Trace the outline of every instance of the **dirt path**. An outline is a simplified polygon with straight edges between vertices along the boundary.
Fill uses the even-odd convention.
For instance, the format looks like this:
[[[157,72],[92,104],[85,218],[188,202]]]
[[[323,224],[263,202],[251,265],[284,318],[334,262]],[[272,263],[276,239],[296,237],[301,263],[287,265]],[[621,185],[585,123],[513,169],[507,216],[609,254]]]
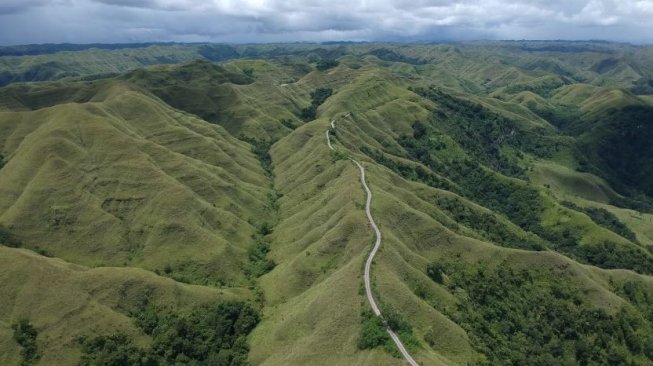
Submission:
[[[364,282],[367,298],[376,316],[383,318],[375,300],[371,288],[371,268],[373,260],[381,245],[381,233],[373,218],[371,211],[372,193],[366,182],[365,175],[365,169],[357,160],[350,158],[358,167],[360,171],[360,179],[366,192],[366,204],[365,209],[368,220],[374,231],[376,236],[375,244],[366,261],[364,272]],[[397,335],[387,324],[383,319],[386,330],[408,363],[413,366],[418,366],[418,364],[410,355]],[[330,130],[326,130],[326,135],[328,147],[335,152],[330,139]],[[335,130],[335,120],[331,120],[331,128]]]

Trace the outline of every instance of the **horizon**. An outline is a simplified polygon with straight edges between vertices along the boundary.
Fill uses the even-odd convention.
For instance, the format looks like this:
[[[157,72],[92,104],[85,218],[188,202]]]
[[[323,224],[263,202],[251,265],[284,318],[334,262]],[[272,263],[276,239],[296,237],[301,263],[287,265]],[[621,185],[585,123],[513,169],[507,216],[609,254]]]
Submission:
[[[427,45],[450,44],[481,43],[508,43],[512,42],[516,43],[523,42],[546,43],[581,43],[612,44],[636,46],[653,46],[653,41],[648,42],[617,41],[601,39],[483,39],[453,40],[444,39],[440,40],[427,40],[385,41],[381,40],[371,41],[356,41],[344,40],[322,41],[312,41],[308,40],[304,41],[268,42],[223,42],[201,41],[188,42],[180,41],[144,41],[122,42],[60,42],[30,43],[0,44],[0,48],[6,48],[36,46],[46,46],[50,45],[57,46],[67,45],[82,46],[104,45],[121,46],[136,46],[140,45],[144,46],[157,45],[220,45],[235,46],[258,45],[272,45],[276,44],[283,45],[301,44],[310,45],[345,45],[349,44],[356,45],[360,44],[379,45],[387,44],[392,45]]]

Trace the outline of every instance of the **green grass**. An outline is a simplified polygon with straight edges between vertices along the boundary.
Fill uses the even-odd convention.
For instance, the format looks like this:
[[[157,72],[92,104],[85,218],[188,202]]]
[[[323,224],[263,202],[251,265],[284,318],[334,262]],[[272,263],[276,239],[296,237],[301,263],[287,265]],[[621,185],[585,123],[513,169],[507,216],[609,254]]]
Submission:
[[[374,290],[419,364],[453,365],[524,360],[522,350],[539,344],[537,358],[547,365],[557,360],[577,361],[575,350],[584,348],[559,330],[561,321],[571,324],[599,363],[629,361],[646,363],[645,341],[638,350],[622,323],[628,323],[642,341],[649,336],[650,263],[651,217],[642,211],[648,199],[615,185],[609,170],[583,148],[593,141],[577,135],[568,116],[578,116],[580,125],[606,116],[610,108],[647,102],[627,91],[635,85],[620,65],[631,63],[647,73],[648,47],[587,43],[475,42],[443,45],[187,45],[151,47],[150,52],[178,52],[179,59],[205,57],[221,61],[152,66],[115,77],[11,85],[0,89],[0,151],[6,163],[0,170],[0,241],[23,249],[0,247],[1,307],[7,310],[0,319],[0,364],[22,363],[21,348],[13,339],[12,324],[27,318],[37,331],[36,344],[41,364],[76,365],[85,353],[88,363],[104,361],[115,349],[139,362],[146,355],[184,362],[207,337],[180,334],[170,324],[194,324],[193,311],[209,304],[254,300],[261,320],[247,337],[247,361],[253,365],[394,365],[401,361],[376,322],[361,290],[363,264],[374,239],[363,210],[365,195],[350,156],[364,163],[373,197],[372,212],[383,234],[383,244],[372,268]],[[54,58],[85,75],[95,75],[115,61],[131,59],[144,49],[53,54],[0,61],[41,63]],[[328,150],[324,133],[335,118],[338,153]],[[244,361],[241,340],[236,354],[214,350],[215,360]],[[550,306],[552,320],[546,324],[532,320],[540,316],[536,301]],[[598,50],[610,50],[620,66],[612,69]],[[90,70],[69,64],[76,55],[81,66],[96,57],[101,61]],[[603,134],[619,136],[618,128],[600,119]],[[502,331],[507,321],[525,337],[507,337]],[[338,64],[323,71],[314,69],[317,62],[337,59]],[[314,101],[314,115],[306,122],[297,116]],[[577,326],[591,314],[601,321],[588,329]],[[538,330],[553,333],[560,342],[543,342]],[[189,351],[167,353],[175,338]],[[524,270],[536,280],[519,283]],[[119,72],[140,66],[125,62]],[[575,169],[595,165],[598,169],[580,172]],[[585,84],[557,85],[583,79]],[[573,201],[572,210],[559,202]]]
[[[5,310],[0,318],[0,328],[9,328],[9,339],[13,339],[10,325],[26,318],[37,331],[36,348],[40,357],[39,364],[77,364],[82,350],[76,339],[81,336],[91,337],[122,332],[138,346],[145,346],[152,340],[138,328],[129,316],[129,310],[147,301],[154,305],[184,313],[197,306],[223,300],[248,299],[248,291],[236,289],[219,289],[181,284],[142,269],[106,267],[92,269],[67,263],[59,259],[43,257],[27,250],[0,247],[0,264],[4,270],[0,276],[2,281],[1,290],[4,295],[0,301],[0,305]],[[22,362],[19,344],[12,340],[8,342],[1,342],[0,359],[3,364],[13,365]]]
[[[2,222],[22,241],[22,246],[28,248],[44,247],[50,254],[83,265],[136,266],[167,274],[166,268],[173,268],[172,277],[191,283],[242,286],[247,282],[240,266],[247,261],[247,250],[255,244],[256,223],[268,219],[266,210],[269,179],[249,146],[231,136],[222,128],[175,110],[156,99],[135,91],[123,82],[109,81],[97,87],[93,103],[60,105],[35,111],[1,113],[0,128],[5,136],[13,136],[4,146],[13,157],[1,174],[5,194],[0,202],[3,212]],[[41,153],[29,146],[39,146],[52,152],[43,159]],[[42,237],[48,237],[47,248],[42,243]]]

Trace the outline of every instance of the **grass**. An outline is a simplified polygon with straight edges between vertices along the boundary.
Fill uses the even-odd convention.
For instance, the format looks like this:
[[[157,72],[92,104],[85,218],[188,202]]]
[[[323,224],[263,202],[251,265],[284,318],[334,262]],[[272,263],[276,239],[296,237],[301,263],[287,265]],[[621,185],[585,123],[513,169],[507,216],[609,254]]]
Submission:
[[[0,303],[4,311],[0,319],[3,329],[25,318],[38,332],[36,344],[41,364],[74,364],[79,360],[80,348],[75,340],[80,336],[106,335],[118,331],[123,332],[138,345],[146,345],[151,341],[134,323],[128,316],[128,310],[147,300],[154,304],[184,312],[196,306],[220,300],[248,299],[248,291],[236,289],[221,290],[204,287],[181,284],[142,269],[107,267],[93,269],[67,263],[59,259],[47,258],[23,249],[0,247],[0,259],[3,270],[1,275],[3,296]],[[3,364],[20,364],[19,345],[13,342],[1,342],[0,358]]]
[[[4,213],[2,221],[20,235],[24,248],[44,247],[41,238],[48,237],[47,251],[53,255],[83,265],[137,266],[162,273],[167,266],[175,271],[171,276],[186,282],[220,286],[242,286],[247,283],[240,266],[247,261],[247,250],[254,245],[255,223],[265,220],[269,179],[248,145],[230,136],[224,129],[175,110],[156,99],[130,90],[124,83],[111,81],[101,87],[94,104],[66,104],[44,110],[4,113],[0,118],[0,129],[13,139],[4,146],[14,157],[2,172],[3,187],[6,193],[0,203]],[[43,161],[40,153],[26,146],[41,146],[51,152]],[[26,138],[35,145],[20,144]],[[16,123],[27,118],[29,123]],[[62,183],[72,179],[71,184]]]
[[[25,318],[38,330],[36,345],[43,364],[77,364],[84,350],[77,337],[85,335],[92,353],[113,344],[129,352],[156,348],[156,337],[135,322],[131,311],[147,299],[175,319],[186,319],[198,306],[228,300],[254,300],[262,318],[247,338],[251,365],[396,365],[399,361],[393,348],[358,346],[361,332],[368,332],[373,345],[383,343],[361,290],[362,266],[374,239],[363,211],[364,197],[357,169],[346,157],[363,162],[374,197],[371,210],[383,233],[383,244],[373,267],[373,281],[380,303],[395,310],[410,334],[402,334],[419,364],[453,365],[505,359],[477,325],[500,328],[500,320],[464,309],[471,298],[464,293],[487,283],[487,296],[493,300],[513,277],[495,277],[500,266],[537,271],[537,283],[548,289],[564,286],[557,308],[575,310],[576,301],[611,318],[624,311],[645,316],[651,277],[630,271],[632,263],[588,261],[614,270],[601,269],[542,234],[566,235],[595,258],[624,249],[648,259],[644,248],[653,236],[648,214],[611,205],[624,194],[594,172],[578,173],[577,136],[555,128],[537,109],[582,104],[585,111],[601,114],[605,107],[638,101],[626,92],[604,92],[631,86],[618,72],[600,77],[587,69],[602,59],[588,51],[582,64],[574,52],[551,55],[520,49],[543,46],[537,43],[497,43],[491,51],[486,44],[424,45],[326,45],[318,53],[313,45],[274,45],[203,49],[204,54],[217,58],[278,52],[279,57],[242,59],[215,64],[205,62],[147,67],[112,79],[76,82],[65,81],[15,85],[0,89],[0,150],[7,164],[0,170],[0,223],[25,249],[0,247],[1,290],[0,308],[9,309],[0,319],[0,364],[18,364],[22,359],[10,325]],[[603,227],[609,223],[560,205],[565,199],[581,207],[600,207],[612,213],[635,234],[640,245]],[[528,296],[549,301],[538,286],[528,286],[500,307],[528,305]],[[315,107],[315,119],[305,122],[298,117],[320,87],[332,92]],[[617,342],[605,349],[640,362],[646,355]],[[440,269],[441,282],[429,278],[429,264],[459,262],[462,270]],[[583,74],[588,84],[554,87],[558,70],[566,70],[564,80]],[[336,118],[337,155],[327,148],[324,134],[332,118]],[[418,122],[438,130],[411,148]],[[482,195],[489,179],[512,197]],[[338,59],[338,66],[316,72],[310,61]],[[444,97],[434,98],[413,91],[435,84]],[[522,349],[518,339],[493,338],[508,348]],[[481,261],[494,286],[475,277]],[[529,329],[538,326],[510,313],[508,319]],[[512,83],[523,89],[536,84],[540,90],[506,90]],[[610,45],[615,53],[632,51],[629,46]],[[117,51],[87,51],[106,58]],[[455,165],[465,159],[482,165]],[[35,254],[39,247],[55,259]],[[583,49],[600,46],[584,43],[575,46]],[[590,338],[603,331],[594,329],[586,335]],[[549,47],[568,47],[554,41]]]

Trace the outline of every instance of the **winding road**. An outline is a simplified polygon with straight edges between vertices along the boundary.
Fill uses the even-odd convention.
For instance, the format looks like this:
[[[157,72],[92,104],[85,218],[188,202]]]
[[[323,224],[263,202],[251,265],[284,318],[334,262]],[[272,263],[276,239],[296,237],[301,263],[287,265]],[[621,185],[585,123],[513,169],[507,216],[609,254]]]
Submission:
[[[365,210],[369,222],[375,232],[376,238],[375,244],[366,261],[364,272],[364,282],[367,298],[376,316],[381,317],[388,333],[408,363],[413,366],[418,366],[418,364],[410,355],[397,335],[388,325],[381,313],[373,296],[370,277],[372,262],[381,245],[381,233],[372,216],[371,209],[372,193],[366,182],[365,175],[365,168],[356,160],[350,157],[350,160],[356,164],[360,170],[360,179],[366,192],[366,203]],[[331,150],[336,151],[331,143],[330,136],[330,128],[326,132],[326,137],[328,146]],[[331,129],[335,129],[335,119],[331,121]]]

